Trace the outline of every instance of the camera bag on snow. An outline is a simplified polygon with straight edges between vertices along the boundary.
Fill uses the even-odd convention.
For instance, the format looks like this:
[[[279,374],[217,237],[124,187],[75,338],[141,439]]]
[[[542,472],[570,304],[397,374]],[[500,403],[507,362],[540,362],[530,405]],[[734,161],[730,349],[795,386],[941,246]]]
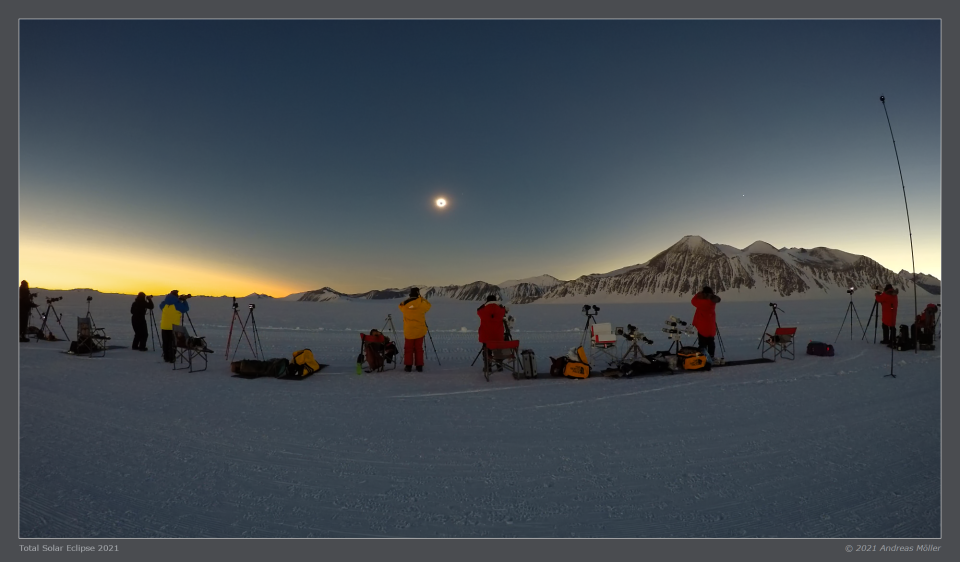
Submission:
[[[831,344],[815,341],[810,341],[808,344],[806,353],[810,355],[821,356],[834,356],[835,352],[834,348]]]
[[[567,377],[584,379],[589,377],[590,373],[589,359],[581,345],[568,353],[567,362],[564,367],[563,376]]]
[[[536,378],[538,374],[537,371],[537,366],[535,354],[533,350],[528,349],[521,351],[521,364],[523,373],[525,378]]]
[[[558,377],[563,376],[566,365],[569,360],[566,356],[562,356],[558,358],[550,357],[551,362],[550,371],[550,376],[554,377]]]
[[[898,351],[907,351],[914,350],[914,342],[910,335],[910,327],[903,323],[899,328],[899,333],[891,345]]]
[[[660,354],[643,358],[629,363],[622,363],[619,369],[622,377],[630,377],[654,373],[671,372],[670,363],[667,357]]]
[[[285,375],[288,369],[289,361],[284,358],[276,358],[265,361],[251,360],[244,360],[232,362],[230,368],[235,377],[251,379],[261,377],[271,377],[276,378]]]
[[[293,359],[290,361],[285,373],[277,378],[282,378],[303,379],[317,372],[327,365],[317,363],[310,349],[304,349],[293,352]]]
[[[679,367],[685,370],[710,370],[712,365],[707,355],[699,349],[689,346],[681,347],[677,354]]]

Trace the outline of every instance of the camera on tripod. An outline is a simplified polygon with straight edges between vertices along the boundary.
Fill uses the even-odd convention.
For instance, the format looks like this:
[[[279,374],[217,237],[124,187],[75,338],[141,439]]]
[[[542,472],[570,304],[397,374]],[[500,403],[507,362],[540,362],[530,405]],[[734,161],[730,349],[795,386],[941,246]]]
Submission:
[[[63,297],[49,298],[49,296],[46,300],[47,304],[51,304],[51,303],[59,301],[63,299]]]
[[[178,297],[180,301],[185,301],[193,296],[191,295],[193,294],[187,294],[185,295],[179,295],[179,297]]]
[[[855,287],[850,287],[845,291],[849,294],[852,295],[855,291],[856,290]]]
[[[32,298],[36,298],[38,297],[38,293],[30,293],[30,297]]]
[[[674,316],[670,316],[665,322],[666,325],[674,328],[679,325],[682,326],[686,326],[687,322],[683,321],[678,318]]]
[[[254,309],[256,305],[251,303],[251,304],[248,305],[248,308],[252,310],[253,309]]]
[[[584,305],[582,309],[583,313],[588,316],[594,316],[598,314],[599,310],[599,306]],[[592,312],[590,311],[592,307]]]
[[[679,342],[682,336],[685,335],[692,336],[697,334],[693,327],[687,326],[687,322],[681,320],[675,316],[671,316],[664,322],[668,327],[660,329],[669,336],[667,337],[675,342]],[[680,329],[680,326],[684,326],[685,328]]]
[[[769,306],[775,309],[779,307],[778,306],[777,303],[769,303]]]
[[[637,331],[637,327],[628,323],[626,331],[621,327],[616,327],[616,334],[623,337],[629,341],[642,341],[647,344],[651,344],[654,342],[646,338],[644,334]]]
[[[91,302],[93,297],[91,296],[87,296],[86,299],[87,302]]]

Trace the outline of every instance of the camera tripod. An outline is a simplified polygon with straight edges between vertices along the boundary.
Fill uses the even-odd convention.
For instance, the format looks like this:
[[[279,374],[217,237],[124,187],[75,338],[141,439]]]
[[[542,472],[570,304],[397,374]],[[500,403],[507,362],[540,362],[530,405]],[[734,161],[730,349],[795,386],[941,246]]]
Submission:
[[[760,343],[758,344],[757,349],[759,349],[764,342],[764,336],[766,336],[771,320],[775,318],[778,328],[782,327],[781,326],[779,321],[778,310],[778,305],[775,303],[770,303],[771,308],[771,312],[760,339]]]
[[[584,305],[583,310],[587,317],[583,331],[580,344],[583,348],[588,340],[588,333],[591,321],[596,324],[595,316],[599,313],[599,307],[593,306],[593,312],[589,311],[591,305]]]
[[[241,333],[238,339],[234,352],[234,359],[241,340],[245,337],[251,349],[255,359],[259,359],[264,356],[258,330],[256,324],[254,313],[255,304],[248,304],[249,312],[245,321],[240,319],[236,299],[234,296],[232,307],[233,311],[233,315],[228,336],[227,349],[226,353],[229,354],[229,349],[234,321],[239,321],[241,329]],[[247,324],[251,324],[251,330],[253,337],[252,341],[246,331]],[[256,350],[259,348],[259,356]]]
[[[159,333],[157,327],[153,308],[148,309],[150,320],[150,324],[147,324],[151,331],[151,343],[152,351],[156,351],[155,346],[154,332]]]
[[[854,304],[852,299],[853,295],[853,291],[848,291],[850,297],[850,301],[846,310],[845,315],[836,339],[835,340],[835,344],[839,337],[848,314],[850,317],[850,327],[851,341],[853,336],[853,327],[852,322],[855,314],[859,325],[863,328],[862,322],[860,320]]]
[[[627,338],[631,343],[620,360],[620,364],[626,363],[629,357],[632,355],[631,363],[641,359],[648,362],[650,361],[640,347],[641,338],[647,343],[652,343],[652,341],[642,337],[643,336],[631,336]]]
[[[50,313],[53,312],[54,318],[60,326],[65,336],[65,340],[69,341],[70,338],[62,324],[62,315],[58,314],[52,303],[63,298],[60,297],[56,299],[47,299],[48,306],[46,312],[41,315],[43,319],[39,332],[37,335],[37,340],[46,339],[45,333],[49,331],[52,337],[52,330],[47,325]]]
[[[874,343],[876,343],[878,324],[879,326],[880,318],[879,301],[875,300],[873,304],[870,316],[867,322],[861,339],[864,340],[867,332],[869,328],[871,321],[874,323],[875,330],[874,335]]]

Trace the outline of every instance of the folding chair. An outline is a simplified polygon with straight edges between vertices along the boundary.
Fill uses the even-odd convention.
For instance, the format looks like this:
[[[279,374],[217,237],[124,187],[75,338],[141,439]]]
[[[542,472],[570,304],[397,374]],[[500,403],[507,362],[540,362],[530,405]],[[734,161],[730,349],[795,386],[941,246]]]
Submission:
[[[184,326],[180,325],[173,325],[172,329],[174,340],[175,353],[174,370],[182,368],[177,366],[178,362],[187,364],[188,372],[202,371],[207,369],[207,359],[206,354],[213,352],[206,347],[205,339],[202,337],[190,337],[188,332]],[[193,369],[193,363],[195,358],[202,360],[203,364],[203,369]]]
[[[392,341],[388,343],[386,338],[383,334],[378,332],[377,334],[360,334],[364,352],[363,368],[367,372],[381,372],[396,369],[397,365],[396,356],[396,348]],[[393,364],[389,369],[385,368],[386,364]]]
[[[105,356],[107,346],[105,341],[110,339],[105,333],[104,329],[96,327],[91,317],[78,317],[78,324],[76,346],[77,353],[89,353],[90,358],[99,353],[99,356]]]
[[[494,361],[501,368],[506,369],[513,373],[513,377],[519,380],[522,374],[522,370],[519,364],[519,340],[512,340],[508,341],[496,341],[484,342],[481,351],[484,357],[484,374],[485,378],[489,383]]]
[[[762,353],[762,358],[767,351],[772,351],[774,360],[776,360],[778,356],[787,359],[795,359],[795,336],[797,329],[794,327],[790,328],[780,327],[775,330],[774,334],[765,334],[764,347]]]
[[[590,326],[591,330],[591,337],[590,341],[591,353],[591,364],[596,356],[606,356],[610,365],[615,364],[619,365],[621,360],[617,351],[617,335],[613,332],[611,323],[598,323]]]

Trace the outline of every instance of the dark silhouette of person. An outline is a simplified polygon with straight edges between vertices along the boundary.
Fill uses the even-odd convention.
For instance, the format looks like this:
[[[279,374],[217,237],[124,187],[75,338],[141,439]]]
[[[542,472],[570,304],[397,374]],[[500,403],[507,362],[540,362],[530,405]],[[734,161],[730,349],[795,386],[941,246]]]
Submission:
[[[19,331],[20,333],[19,342],[27,342],[31,341],[26,336],[28,320],[32,309],[37,306],[32,302],[33,295],[27,281],[23,280],[19,289]]]
[[[132,349],[143,351],[147,350],[146,343],[148,335],[148,325],[145,317],[147,310],[151,310],[155,307],[151,296],[146,296],[144,292],[139,292],[130,309],[132,326],[134,331],[134,336]]]

